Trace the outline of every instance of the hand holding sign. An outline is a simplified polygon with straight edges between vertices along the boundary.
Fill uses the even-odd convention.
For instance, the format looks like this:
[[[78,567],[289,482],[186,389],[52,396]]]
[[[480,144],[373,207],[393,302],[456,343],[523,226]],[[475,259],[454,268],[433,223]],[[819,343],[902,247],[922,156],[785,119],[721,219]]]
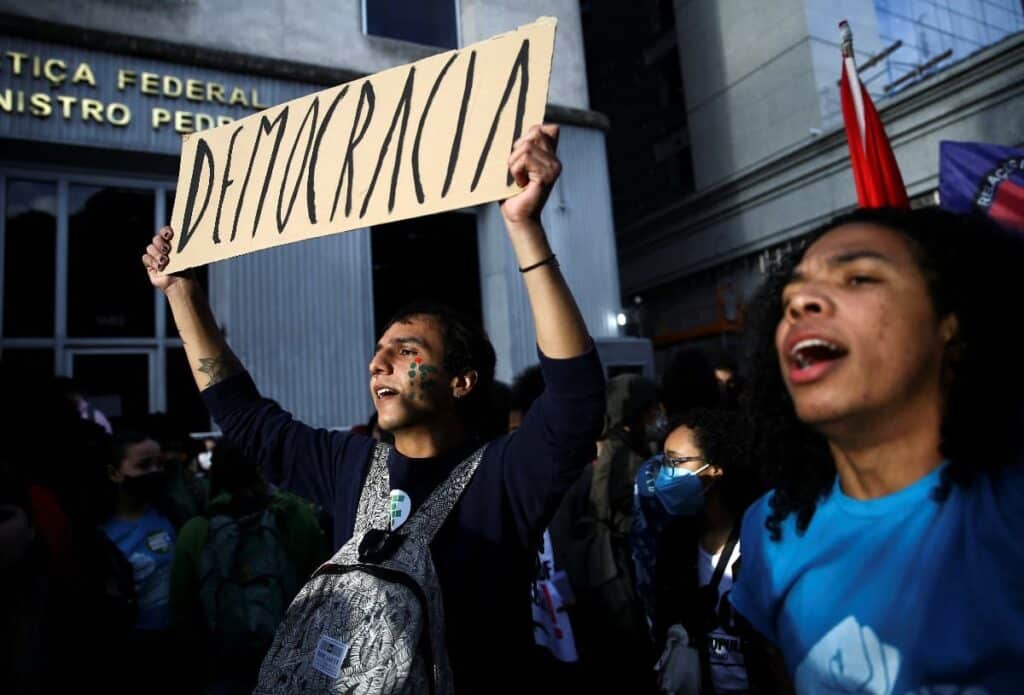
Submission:
[[[157,288],[166,292],[173,286],[188,281],[186,277],[164,273],[163,270],[169,262],[174,234],[171,227],[165,226],[156,233],[142,257],[143,264],[146,268],[152,285]]]
[[[540,224],[540,214],[550,192],[561,171],[561,164],[556,155],[558,129],[557,125],[535,125],[529,129],[527,133],[514,144],[509,160],[509,170],[517,185],[524,188],[522,192],[502,202],[501,209],[505,220],[511,231],[514,226],[525,224]]]

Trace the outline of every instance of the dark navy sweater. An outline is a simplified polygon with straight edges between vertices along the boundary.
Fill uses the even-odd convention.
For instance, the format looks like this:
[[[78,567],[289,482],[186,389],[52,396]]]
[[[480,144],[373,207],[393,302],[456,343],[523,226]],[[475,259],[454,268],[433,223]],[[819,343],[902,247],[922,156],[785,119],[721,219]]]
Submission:
[[[448,650],[458,692],[519,691],[533,638],[528,586],[534,572],[535,546],[564,494],[595,454],[594,445],[602,427],[605,402],[603,371],[594,349],[572,359],[540,359],[547,390],[529,409],[520,429],[489,443],[477,472],[431,546],[443,594]],[[203,397],[226,438],[242,448],[247,455],[260,462],[269,481],[321,505],[334,516],[334,543],[338,548],[352,536],[357,505],[375,441],[367,436],[316,429],[300,423],[274,402],[261,397],[249,374],[242,373],[204,390]],[[468,446],[433,459],[410,459],[394,451],[389,461],[390,487],[406,491],[416,507],[474,447]]]

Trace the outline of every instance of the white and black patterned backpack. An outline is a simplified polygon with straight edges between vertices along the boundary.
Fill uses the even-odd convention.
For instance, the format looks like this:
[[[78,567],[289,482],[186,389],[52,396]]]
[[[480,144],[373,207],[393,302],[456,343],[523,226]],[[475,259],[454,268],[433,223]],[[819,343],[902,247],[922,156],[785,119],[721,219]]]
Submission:
[[[478,468],[484,448],[462,461],[401,528],[391,532],[388,463],[391,447],[382,443],[377,445],[360,498],[353,536],[329,561],[318,569],[292,602],[262,665],[254,695],[282,695],[286,693],[341,693],[362,694],[433,693],[440,695],[455,692],[445,645],[444,615],[441,592],[429,545]]]

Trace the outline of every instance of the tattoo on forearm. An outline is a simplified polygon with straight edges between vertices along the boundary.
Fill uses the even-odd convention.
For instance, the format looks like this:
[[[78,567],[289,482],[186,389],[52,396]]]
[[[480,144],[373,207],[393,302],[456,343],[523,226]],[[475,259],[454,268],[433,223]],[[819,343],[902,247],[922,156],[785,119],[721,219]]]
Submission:
[[[198,371],[208,375],[210,380],[206,386],[211,386],[222,381],[238,372],[242,371],[242,365],[235,355],[228,349],[216,357],[208,358],[199,358],[199,366]]]

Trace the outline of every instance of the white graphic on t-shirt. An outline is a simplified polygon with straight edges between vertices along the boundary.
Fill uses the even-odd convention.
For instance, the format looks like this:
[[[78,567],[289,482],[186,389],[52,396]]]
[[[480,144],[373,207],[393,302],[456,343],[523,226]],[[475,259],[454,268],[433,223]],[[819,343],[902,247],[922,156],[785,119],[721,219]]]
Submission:
[[[881,642],[872,628],[860,625],[852,614],[834,627],[813,646],[796,670],[794,683],[798,693],[862,693],[868,695],[891,695],[900,668],[900,651],[894,647]]]

